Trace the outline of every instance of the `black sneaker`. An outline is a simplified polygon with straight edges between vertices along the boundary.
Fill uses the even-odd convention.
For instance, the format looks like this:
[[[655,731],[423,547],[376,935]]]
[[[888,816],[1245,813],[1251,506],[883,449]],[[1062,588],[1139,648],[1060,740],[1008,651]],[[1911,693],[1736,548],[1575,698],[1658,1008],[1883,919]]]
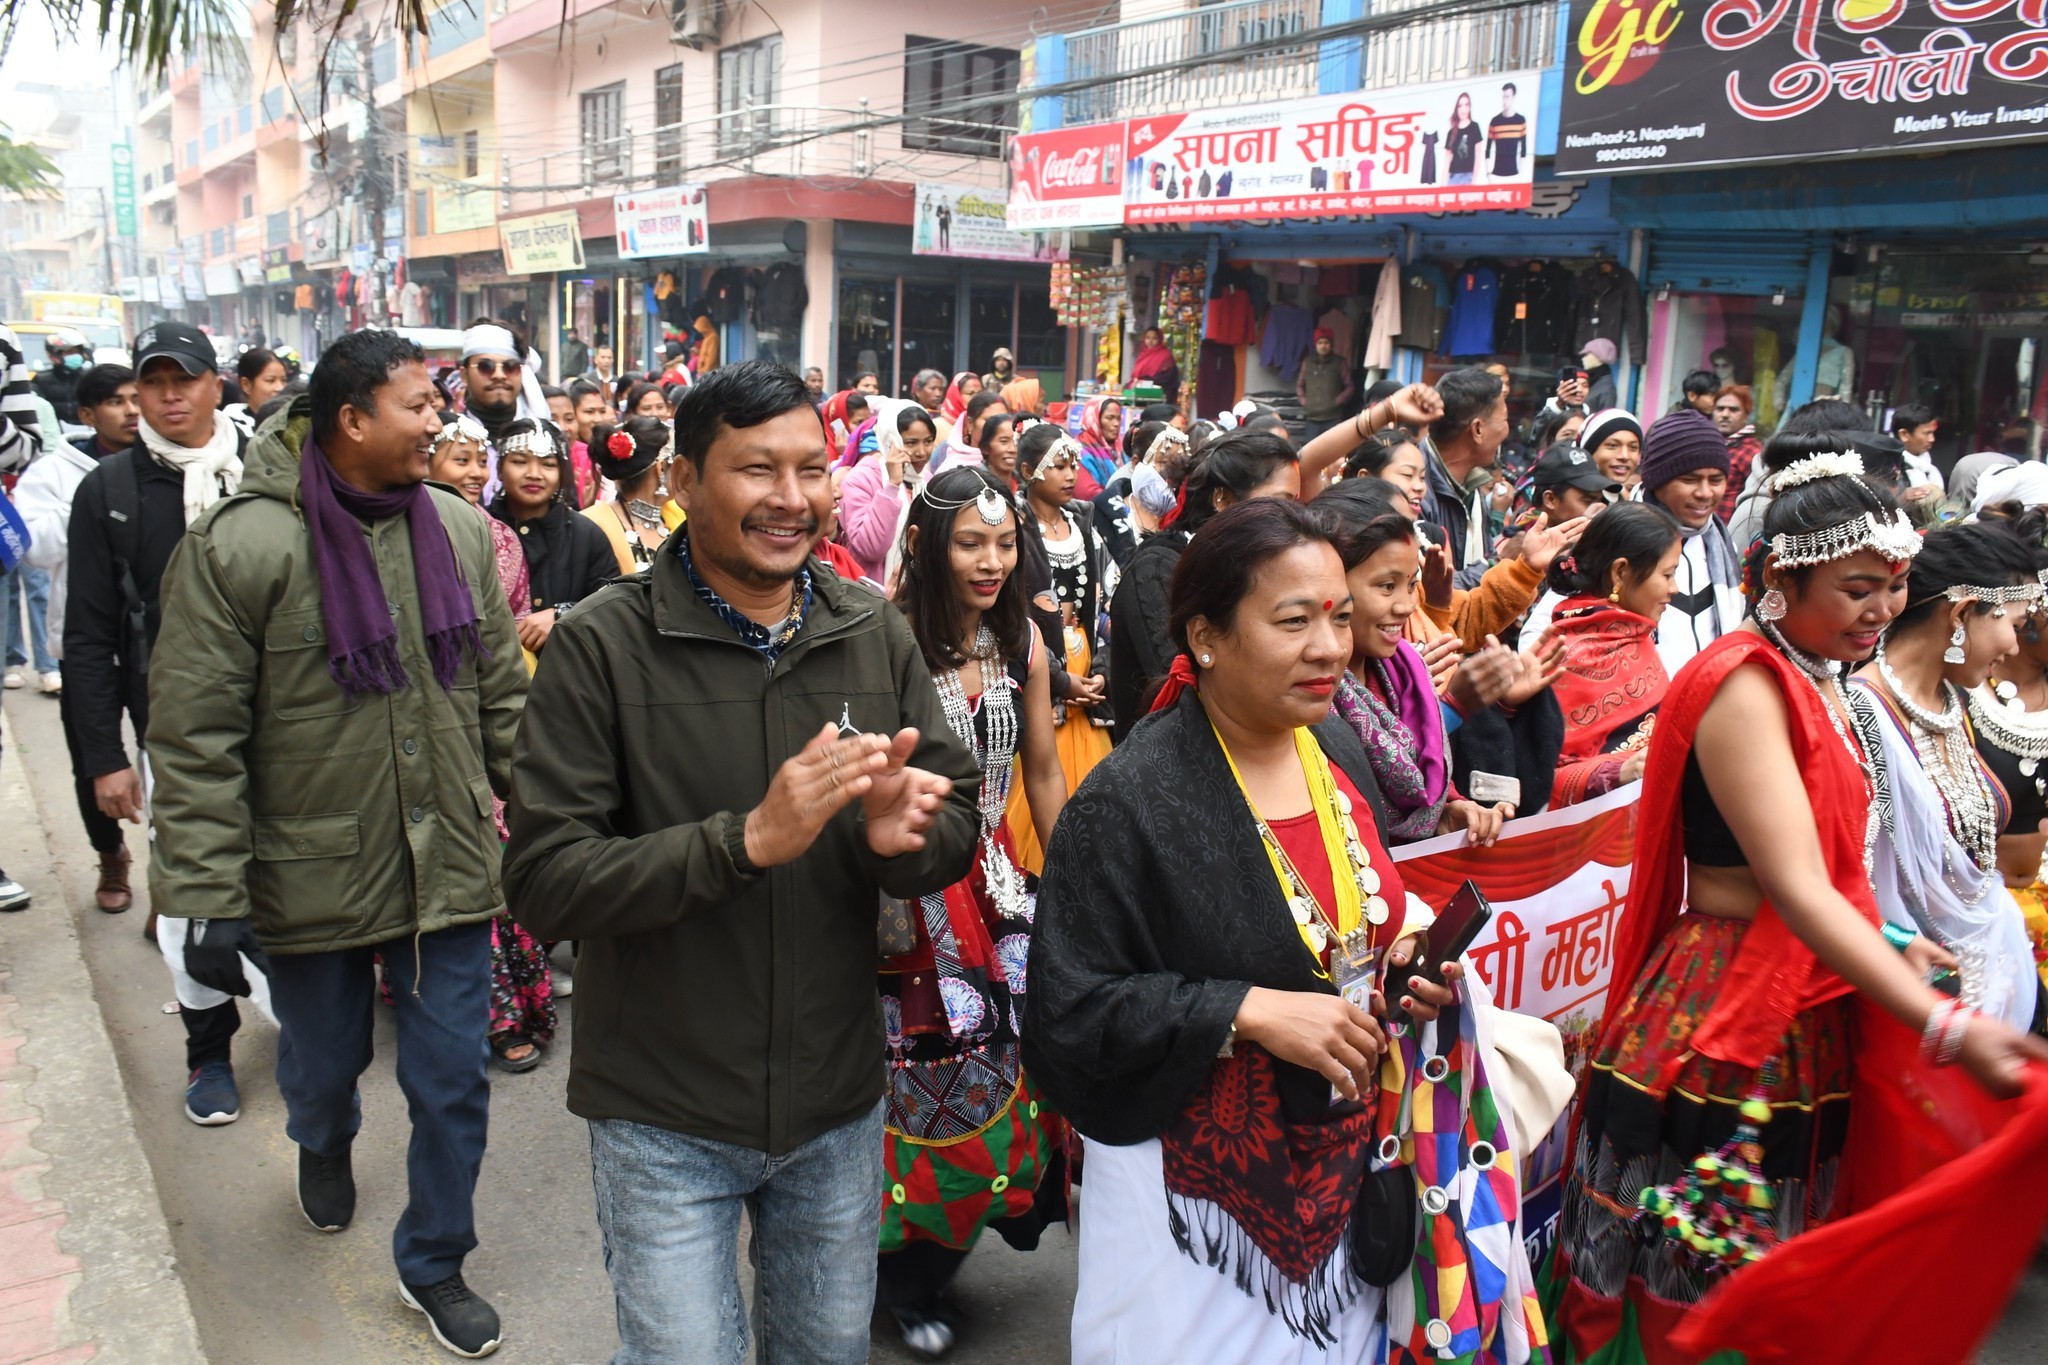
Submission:
[[[325,1232],[338,1232],[347,1227],[352,1220],[356,1202],[350,1154],[347,1149],[337,1156],[322,1156],[302,1147],[299,1151],[297,1194],[302,1213],[315,1229]]]
[[[400,1295],[402,1302],[426,1315],[436,1338],[444,1348],[466,1358],[479,1358],[493,1353],[501,1344],[499,1316],[491,1306],[469,1289],[459,1272],[435,1284],[416,1286],[401,1282]]]

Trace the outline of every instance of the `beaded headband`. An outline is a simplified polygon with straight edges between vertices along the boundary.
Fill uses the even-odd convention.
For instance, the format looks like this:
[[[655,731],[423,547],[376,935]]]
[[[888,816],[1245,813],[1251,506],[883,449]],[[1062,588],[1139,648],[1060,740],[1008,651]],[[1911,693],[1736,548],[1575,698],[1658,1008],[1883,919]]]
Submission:
[[[459,414],[444,423],[434,442],[436,448],[457,440],[469,442],[481,446],[488,445],[488,432],[477,419],[467,414]]]
[[[989,526],[1000,526],[1011,511],[1010,504],[996,488],[984,486],[975,496],[949,501],[933,496],[928,485],[918,495],[927,505],[940,512],[955,512],[970,505],[975,506],[979,518]]]
[[[1168,450],[1178,447],[1185,449],[1189,444],[1187,435],[1178,429],[1168,425],[1150,442],[1143,458],[1147,463],[1162,452],[1163,447]]]
[[[1861,516],[1815,532],[1795,534],[1780,533],[1771,537],[1769,545],[1780,568],[1801,568],[1842,559],[1865,549],[1875,550],[1890,563],[1910,561],[1920,550],[1920,536],[1903,512],[1895,512],[1889,521],[1865,511]]]
[[[1831,477],[1862,477],[1866,471],[1860,455],[1853,452],[1822,452],[1794,462],[1765,480],[1764,491],[1775,494],[1790,488]]]
[[[556,458],[557,453],[552,439],[544,432],[536,430],[517,434],[504,441],[499,448],[501,457],[516,453],[524,453],[545,458]]]
[[[2043,584],[2038,580],[2024,584],[1994,588],[1963,584],[1952,585],[1944,590],[1943,596],[1952,602],[1970,601],[1995,606],[2011,603],[2031,603],[2041,599],[2044,591]]]
[[[1069,456],[1078,465],[1086,453],[1085,448],[1070,435],[1063,435],[1050,446],[1036,465],[1030,481],[1036,483],[1048,475],[1055,460],[1064,455]]]

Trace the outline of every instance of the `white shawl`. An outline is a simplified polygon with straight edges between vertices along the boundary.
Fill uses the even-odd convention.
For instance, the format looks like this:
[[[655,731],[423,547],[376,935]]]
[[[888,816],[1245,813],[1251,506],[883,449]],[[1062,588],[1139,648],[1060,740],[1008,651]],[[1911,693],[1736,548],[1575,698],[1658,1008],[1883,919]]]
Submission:
[[[161,463],[182,473],[185,524],[189,526],[212,504],[237,492],[242,472],[241,448],[242,430],[226,412],[216,410],[213,434],[205,446],[194,448],[176,444],[153,429],[145,417],[140,421],[139,434],[150,455]]]

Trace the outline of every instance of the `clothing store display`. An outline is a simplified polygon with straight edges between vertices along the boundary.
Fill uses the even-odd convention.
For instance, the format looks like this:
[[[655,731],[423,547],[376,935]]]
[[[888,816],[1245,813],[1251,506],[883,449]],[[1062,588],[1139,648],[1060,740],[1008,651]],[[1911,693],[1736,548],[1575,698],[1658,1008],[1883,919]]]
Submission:
[[[1557,355],[1563,350],[1569,318],[1572,278],[1563,268],[1541,260],[1531,260],[1522,265],[1502,270],[1495,325],[1496,343],[1502,352],[1536,355]]]
[[[1252,297],[1248,292],[1231,288],[1218,294],[1209,301],[1204,332],[1205,341],[1226,346],[1250,345],[1258,340]],[[1213,392],[1204,386],[1203,393]]]
[[[1442,343],[1443,352],[1453,358],[1490,356],[1495,352],[1494,327],[1499,275],[1492,265],[1469,262],[1452,281],[1452,302],[1448,327]]]
[[[1422,135],[1423,153],[1419,178],[1421,184],[1438,184],[1438,167],[1436,149],[1441,135],[1433,131]]]
[[[1644,356],[1646,317],[1640,289],[1636,278],[1625,266],[1603,259],[1580,274],[1572,286],[1570,338],[1573,350],[1583,352],[1586,344],[1596,338],[1626,339],[1631,356],[1639,360]]]
[[[1407,317],[1403,267],[1396,260],[1390,259],[1381,266],[1375,288],[1370,327],[1361,362],[1368,369],[1389,370],[1393,363],[1393,349],[1398,339],[1403,344],[1410,344],[1403,334],[1403,324]],[[1431,290],[1432,310],[1434,294]]]
[[[809,299],[804,267],[796,262],[779,262],[758,273],[752,307],[755,326],[761,330],[782,331],[800,327]]]
[[[1528,124],[1521,114],[1502,113],[1491,117],[1488,126],[1487,137],[1493,157],[1492,174],[1496,179],[1512,179],[1518,174],[1519,158],[1527,153]]]
[[[714,322],[721,325],[740,321],[746,313],[747,272],[739,267],[729,266],[713,272],[704,282],[702,304]]]
[[[1468,183],[1475,170],[1476,155],[1484,136],[1476,122],[1466,122],[1453,129],[1447,134],[1444,145],[1447,156],[1447,178],[1461,176],[1468,178],[1463,182],[1452,180],[1448,183]]]
[[[1314,325],[1313,317],[1306,309],[1290,305],[1276,304],[1268,310],[1260,341],[1259,356],[1262,364],[1278,373],[1285,384],[1293,384],[1300,370],[1303,358],[1311,348]]]
[[[1400,346],[1431,352],[1436,351],[1443,335],[1451,301],[1450,285],[1443,271],[1430,262],[1414,262],[1400,268],[1400,304],[1395,339]],[[1382,292],[1375,295],[1375,329],[1379,327],[1380,300],[1386,296]]]

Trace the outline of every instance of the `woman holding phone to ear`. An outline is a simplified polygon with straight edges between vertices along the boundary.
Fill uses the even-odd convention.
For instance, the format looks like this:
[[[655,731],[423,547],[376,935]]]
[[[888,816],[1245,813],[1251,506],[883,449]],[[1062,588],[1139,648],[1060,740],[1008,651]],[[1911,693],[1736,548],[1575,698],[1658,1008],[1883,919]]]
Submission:
[[[840,541],[854,555],[866,577],[878,583],[886,582],[889,556],[897,541],[905,511],[921,484],[922,476],[936,443],[936,426],[930,415],[912,401],[876,398],[869,401],[876,414],[877,449],[873,454],[861,456],[841,486]]]

